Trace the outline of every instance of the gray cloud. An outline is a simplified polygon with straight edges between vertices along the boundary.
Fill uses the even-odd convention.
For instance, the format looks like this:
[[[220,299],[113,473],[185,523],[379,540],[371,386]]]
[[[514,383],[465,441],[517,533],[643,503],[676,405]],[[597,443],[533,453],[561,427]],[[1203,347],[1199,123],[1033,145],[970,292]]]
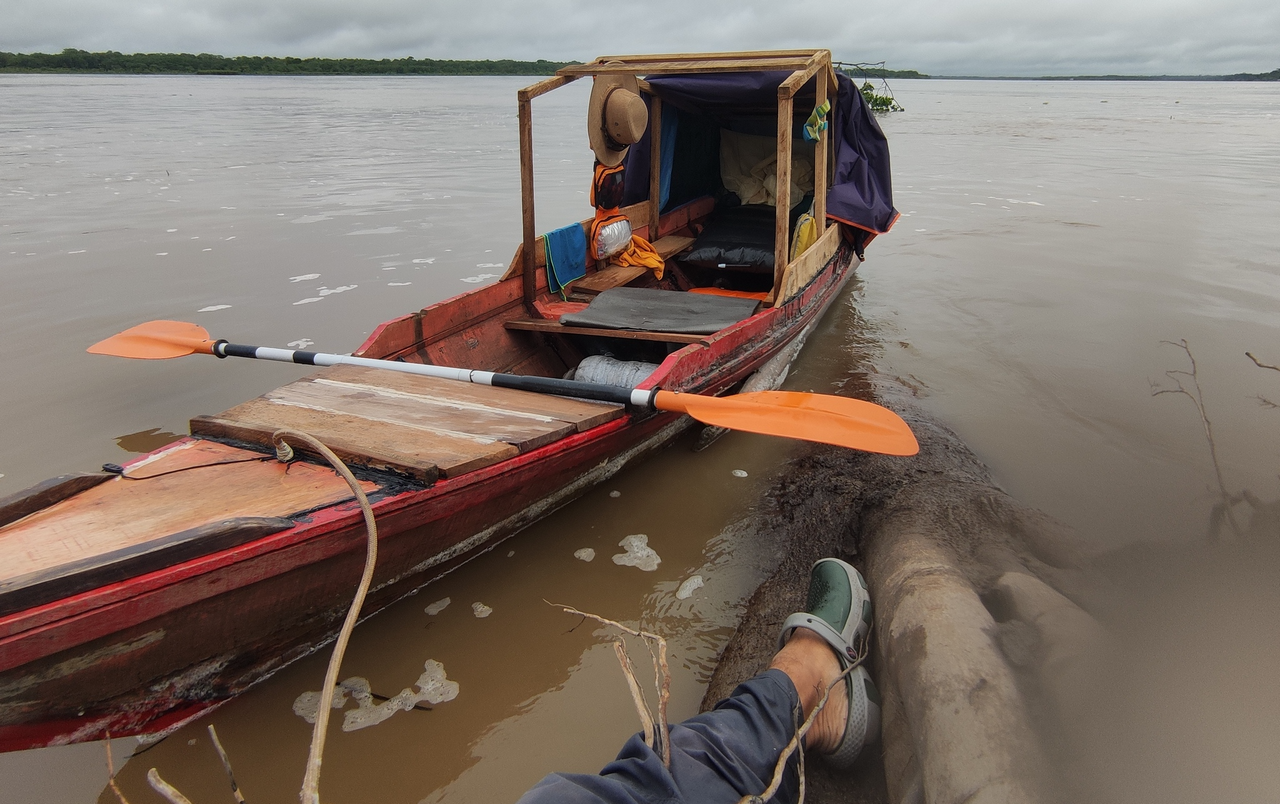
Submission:
[[[205,52],[234,55],[556,59],[585,59],[607,53],[830,47],[839,60],[888,62],[890,67],[940,74],[1030,75],[1103,72],[1185,74],[1268,71],[1280,67],[1280,5],[1273,0],[1227,0],[1212,4],[1182,0],[1046,0],[971,0],[960,4],[936,0],[903,0],[877,5],[814,0],[787,3],[759,0],[656,0],[638,5],[563,0],[157,0],[6,0],[0,7],[0,50],[55,52],[67,47],[128,52]]]

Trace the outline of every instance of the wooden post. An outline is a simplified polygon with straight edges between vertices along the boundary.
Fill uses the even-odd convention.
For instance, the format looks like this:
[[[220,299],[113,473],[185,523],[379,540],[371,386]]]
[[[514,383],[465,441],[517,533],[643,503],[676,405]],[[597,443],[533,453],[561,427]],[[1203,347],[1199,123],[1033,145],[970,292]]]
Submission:
[[[522,281],[524,306],[532,316],[539,317],[534,304],[536,294],[536,258],[535,241],[536,233],[534,213],[533,160],[531,101],[523,92],[518,95],[518,110],[521,192],[523,235],[523,254]]]
[[[649,242],[655,242],[660,238],[658,229],[661,203],[661,154],[662,104],[660,97],[652,94],[651,99],[649,127],[650,141],[649,211]]]
[[[781,290],[781,284],[788,260],[790,227],[789,222],[790,200],[793,98],[785,87],[780,87],[778,100],[777,149],[775,236],[775,260],[774,283],[771,298],[776,299]]]
[[[828,185],[828,175],[827,170],[828,162],[829,134],[826,130],[819,132],[819,140],[814,146],[814,172],[815,188],[814,213],[819,237],[826,230],[826,200]],[[820,71],[816,77],[816,106],[820,106],[828,99],[828,75],[826,71]]]

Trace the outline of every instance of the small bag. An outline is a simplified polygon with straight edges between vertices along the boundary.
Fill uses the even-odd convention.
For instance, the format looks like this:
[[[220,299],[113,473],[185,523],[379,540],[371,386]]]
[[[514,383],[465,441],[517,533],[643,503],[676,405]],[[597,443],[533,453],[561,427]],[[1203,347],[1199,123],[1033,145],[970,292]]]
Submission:
[[[597,209],[610,210],[619,208],[623,201],[625,185],[625,165],[621,163],[612,167],[607,167],[596,161],[594,169],[594,175],[590,198],[591,205]]]
[[[599,208],[597,214],[590,227],[589,251],[592,258],[597,260],[606,259],[626,249],[631,243],[632,232],[629,219],[615,210],[610,214]]]

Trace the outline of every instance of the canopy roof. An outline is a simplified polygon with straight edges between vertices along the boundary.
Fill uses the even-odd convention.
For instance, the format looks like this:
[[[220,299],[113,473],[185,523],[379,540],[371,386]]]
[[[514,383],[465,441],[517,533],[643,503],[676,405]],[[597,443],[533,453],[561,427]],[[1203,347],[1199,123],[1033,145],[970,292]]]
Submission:
[[[793,139],[801,136],[800,128],[813,110],[825,100],[833,101],[827,128],[815,150],[815,212],[820,232],[831,219],[862,230],[854,246],[890,229],[899,215],[893,207],[888,146],[881,129],[851,79],[834,71],[829,49],[680,54],[601,56],[588,63],[563,67],[555,75],[519,91],[525,302],[531,308],[535,290],[531,100],[581,77],[612,74],[635,74],[650,106],[650,126],[643,139],[632,146],[627,157],[628,196],[649,201],[649,218],[656,221],[665,195],[667,177],[681,172],[670,166],[671,155],[682,148],[654,132],[663,129],[661,107],[665,103],[699,121],[695,145],[715,142],[714,149],[694,148],[710,170],[718,170],[718,129],[726,128],[765,134],[771,122],[778,144],[778,194],[775,246],[775,293],[779,288],[788,257],[789,222],[790,194],[790,158]]]

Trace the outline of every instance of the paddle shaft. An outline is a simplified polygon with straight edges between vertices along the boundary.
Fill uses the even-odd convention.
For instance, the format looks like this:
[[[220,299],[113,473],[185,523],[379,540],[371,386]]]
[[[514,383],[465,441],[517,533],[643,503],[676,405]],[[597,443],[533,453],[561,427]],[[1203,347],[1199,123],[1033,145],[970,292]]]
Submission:
[[[211,353],[218,358],[238,357],[317,366],[350,365],[387,370],[483,385],[623,404],[630,404],[647,409],[656,409],[655,400],[658,389],[631,389],[607,385],[533,376],[525,376],[413,363],[366,358],[344,355],[235,344],[220,339],[212,344]]]

